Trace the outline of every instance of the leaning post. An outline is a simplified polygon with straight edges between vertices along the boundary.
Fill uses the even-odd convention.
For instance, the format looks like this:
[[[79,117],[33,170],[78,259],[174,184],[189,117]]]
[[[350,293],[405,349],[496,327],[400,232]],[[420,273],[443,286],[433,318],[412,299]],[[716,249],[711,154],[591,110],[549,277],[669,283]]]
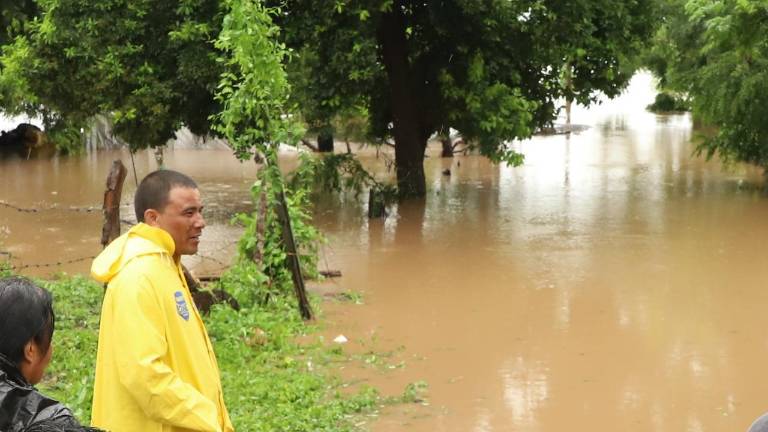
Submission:
[[[276,195],[277,200],[276,207],[277,216],[281,225],[283,245],[287,256],[287,262],[292,275],[294,289],[299,305],[301,315],[304,320],[308,320],[312,319],[312,311],[307,296],[302,273],[300,266],[300,262],[293,234],[284,191],[281,189]]]
[[[104,223],[102,231],[101,243],[104,248],[120,235],[120,217],[119,210],[123,184],[127,174],[127,169],[120,160],[114,160],[107,178],[106,189],[104,195],[103,209]]]

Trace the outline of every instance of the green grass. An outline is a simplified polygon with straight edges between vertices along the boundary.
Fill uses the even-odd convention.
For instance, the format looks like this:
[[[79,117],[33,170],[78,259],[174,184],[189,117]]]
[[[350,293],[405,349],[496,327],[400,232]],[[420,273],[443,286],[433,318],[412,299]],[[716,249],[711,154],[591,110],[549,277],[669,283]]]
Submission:
[[[49,281],[36,281],[51,291],[54,297],[54,310],[56,314],[56,326],[53,342],[54,350],[52,360],[42,383],[38,386],[42,392],[55,398],[71,408],[77,418],[84,422],[89,422],[90,416],[98,336],[98,328],[101,300],[104,290],[103,286],[82,276],[61,276]]]
[[[303,323],[299,318],[293,298],[273,295],[268,305],[247,307],[238,312],[219,305],[204,319],[216,351],[221,373],[226,402],[236,430],[252,432],[265,431],[356,431],[361,415],[374,415],[382,401],[375,389],[365,387],[351,395],[341,392],[342,382],[333,373],[334,365],[351,360],[337,347],[328,347],[315,335],[316,329]],[[50,281],[39,281],[53,293],[57,322],[54,358],[39,389],[70,407],[82,422],[90,421],[90,413],[97,342],[98,323],[103,286],[81,276],[62,276]],[[240,293],[248,284],[236,284],[231,274],[223,283],[244,305],[249,303]]]

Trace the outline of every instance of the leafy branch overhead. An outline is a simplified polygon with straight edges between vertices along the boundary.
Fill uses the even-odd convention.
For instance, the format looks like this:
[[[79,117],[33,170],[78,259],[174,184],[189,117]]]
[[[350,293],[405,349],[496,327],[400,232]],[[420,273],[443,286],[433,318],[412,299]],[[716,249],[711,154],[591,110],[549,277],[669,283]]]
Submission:
[[[217,61],[225,67],[215,95],[223,109],[213,117],[216,121],[215,129],[227,139],[238,157],[245,159],[257,151],[267,153],[268,146],[283,143],[296,144],[303,133],[300,127],[287,110],[290,87],[283,66],[289,52],[277,39],[280,30],[272,23],[272,17],[279,9],[267,9],[260,1],[246,0],[225,0],[228,13],[224,19],[221,33],[214,45],[222,52]]]
[[[105,0],[97,2],[47,0],[38,2],[42,13],[13,44],[5,46],[0,62],[4,65],[0,81],[0,87],[7,89],[4,83],[12,73],[25,90],[26,99],[35,103],[26,109],[43,115],[47,128],[62,125],[80,130],[97,114],[107,115],[113,124],[114,132],[135,149],[162,146],[182,126],[187,126],[196,134],[204,135],[210,132],[209,116],[218,111],[218,105],[212,97],[223,66],[216,61],[218,54],[212,41],[219,35],[223,14],[219,0],[148,2],[138,2],[126,0]],[[18,111],[20,99],[2,101],[6,110]]]

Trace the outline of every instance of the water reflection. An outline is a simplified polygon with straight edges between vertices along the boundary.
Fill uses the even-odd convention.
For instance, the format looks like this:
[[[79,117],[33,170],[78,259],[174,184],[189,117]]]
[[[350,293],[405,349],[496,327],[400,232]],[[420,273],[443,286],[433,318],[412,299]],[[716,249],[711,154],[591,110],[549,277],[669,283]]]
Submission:
[[[331,261],[345,270],[344,283],[364,290],[370,303],[357,310],[340,312],[338,329],[368,328],[371,319],[379,332],[429,357],[428,366],[410,365],[408,370],[387,379],[386,386],[425,378],[431,384],[433,403],[446,411],[433,414],[435,419],[409,425],[409,430],[432,430],[439,425],[450,424],[438,430],[554,430],[565,428],[592,430],[740,430],[761,412],[760,388],[749,376],[760,373],[760,360],[768,351],[746,341],[759,337],[763,319],[748,313],[768,298],[760,286],[768,273],[760,261],[760,240],[768,231],[760,221],[768,209],[758,189],[762,183],[760,172],[740,165],[729,171],[691,156],[694,147],[689,116],[656,116],[642,110],[654,95],[647,89],[649,79],[641,77],[627,97],[589,111],[579,122],[594,126],[580,135],[540,137],[514,145],[527,156],[524,167],[492,166],[481,158],[463,157],[450,161],[427,159],[431,193],[423,217],[398,217],[393,248],[385,258],[371,247],[368,262],[389,270],[357,278],[361,261],[339,252]],[[333,242],[346,243],[346,233],[332,231]],[[401,430],[387,421],[374,431]],[[458,383],[445,378],[459,374],[472,377]],[[448,167],[451,177],[440,175]]]
[[[509,361],[500,371],[504,389],[504,399],[511,414],[512,424],[524,424],[533,426],[537,425],[536,417],[539,409],[549,396],[548,391],[548,378],[545,370],[538,364],[531,364],[531,360],[521,357]]]

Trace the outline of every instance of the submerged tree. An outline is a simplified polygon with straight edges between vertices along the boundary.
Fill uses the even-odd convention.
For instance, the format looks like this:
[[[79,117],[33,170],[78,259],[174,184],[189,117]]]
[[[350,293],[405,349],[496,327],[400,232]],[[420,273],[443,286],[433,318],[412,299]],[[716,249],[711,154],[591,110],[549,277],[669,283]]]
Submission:
[[[565,96],[582,103],[590,103],[598,90],[612,96],[619,92],[631,76],[624,67],[626,58],[653,29],[652,0],[606,0],[584,1],[536,0],[515,1],[493,0],[482,2],[459,0],[420,2],[405,0],[285,0],[278,24],[284,27],[285,42],[300,55],[310,56],[307,86],[315,86],[305,93],[320,96],[314,101],[329,119],[347,101],[366,103],[370,121],[369,132],[382,139],[394,138],[398,185],[403,196],[422,196],[426,190],[423,161],[427,140],[434,133],[455,128],[467,139],[475,141],[483,154],[494,160],[522,164],[522,157],[505,144],[512,139],[530,136],[537,127],[551,121],[556,113],[556,99]],[[570,69],[570,86],[563,86],[562,74],[566,64]]]

